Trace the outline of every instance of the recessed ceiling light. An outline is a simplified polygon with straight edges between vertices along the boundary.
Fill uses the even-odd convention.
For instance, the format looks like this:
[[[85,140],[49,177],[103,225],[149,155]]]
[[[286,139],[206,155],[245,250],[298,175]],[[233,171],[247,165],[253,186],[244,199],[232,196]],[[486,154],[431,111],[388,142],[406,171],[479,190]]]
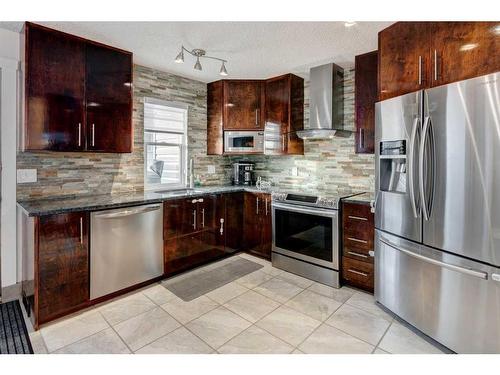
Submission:
[[[465,44],[460,47],[460,51],[468,51],[473,49],[479,46],[478,45],[477,43],[468,43],[470,44]]]
[[[346,21],[344,24],[345,27],[349,28],[357,24],[357,22],[353,21]]]

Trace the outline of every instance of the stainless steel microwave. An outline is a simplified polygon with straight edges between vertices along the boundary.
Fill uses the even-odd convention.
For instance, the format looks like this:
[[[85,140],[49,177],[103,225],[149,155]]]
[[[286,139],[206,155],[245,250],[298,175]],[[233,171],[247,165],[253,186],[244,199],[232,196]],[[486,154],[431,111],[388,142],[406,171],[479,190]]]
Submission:
[[[264,131],[224,131],[224,152],[229,153],[240,153],[238,152],[247,153],[264,153]]]

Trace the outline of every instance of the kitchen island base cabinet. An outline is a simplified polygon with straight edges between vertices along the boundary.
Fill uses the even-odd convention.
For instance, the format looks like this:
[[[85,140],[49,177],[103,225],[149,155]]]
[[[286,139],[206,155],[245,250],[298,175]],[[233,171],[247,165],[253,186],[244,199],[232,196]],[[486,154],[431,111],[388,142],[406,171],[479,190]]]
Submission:
[[[266,193],[256,193],[246,192],[244,198],[244,221],[243,238],[244,248],[247,252],[269,260],[271,259],[272,237],[271,195]]]
[[[88,212],[75,212],[30,218],[26,216],[22,216],[23,234],[22,244],[23,254],[23,273],[22,292],[24,302],[35,329],[41,324],[77,310],[86,306],[89,301],[89,262],[88,239]]]

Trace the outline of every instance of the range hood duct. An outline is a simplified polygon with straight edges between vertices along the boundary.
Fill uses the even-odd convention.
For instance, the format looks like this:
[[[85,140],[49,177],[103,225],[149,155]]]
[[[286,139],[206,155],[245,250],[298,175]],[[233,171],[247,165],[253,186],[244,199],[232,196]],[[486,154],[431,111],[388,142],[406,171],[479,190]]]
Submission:
[[[332,138],[336,132],[344,130],[344,87],[343,89],[344,73],[343,68],[335,64],[331,63],[311,68],[310,73],[310,105],[309,124],[305,126],[305,129],[296,133],[301,139],[323,139]]]

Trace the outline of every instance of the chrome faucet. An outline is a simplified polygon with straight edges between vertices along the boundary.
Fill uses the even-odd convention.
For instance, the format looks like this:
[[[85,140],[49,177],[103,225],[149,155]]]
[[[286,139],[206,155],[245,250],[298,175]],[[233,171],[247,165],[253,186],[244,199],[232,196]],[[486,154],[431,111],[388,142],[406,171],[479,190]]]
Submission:
[[[189,188],[192,189],[194,188],[194,160],[195,159],[191,158],[189,164]]]

